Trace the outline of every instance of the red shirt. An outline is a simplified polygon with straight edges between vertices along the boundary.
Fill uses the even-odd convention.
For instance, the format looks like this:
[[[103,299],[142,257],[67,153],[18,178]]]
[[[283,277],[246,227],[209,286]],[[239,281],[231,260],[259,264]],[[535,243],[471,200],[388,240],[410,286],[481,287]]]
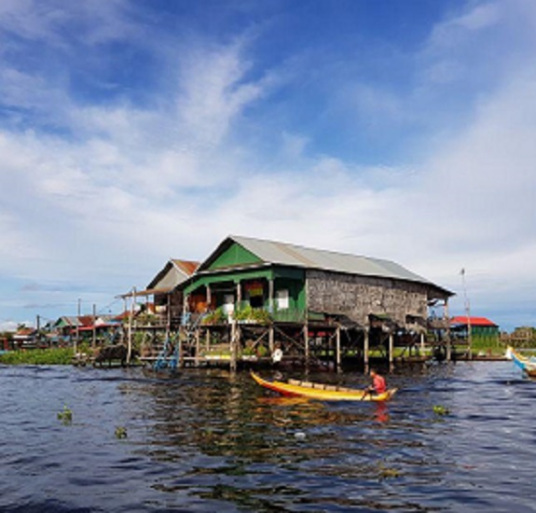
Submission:
[[[385,392],[386,390],[386,383],[384,378],[380,375],[376,374],[373,378],[373,386],[377,394],[381,394]]]

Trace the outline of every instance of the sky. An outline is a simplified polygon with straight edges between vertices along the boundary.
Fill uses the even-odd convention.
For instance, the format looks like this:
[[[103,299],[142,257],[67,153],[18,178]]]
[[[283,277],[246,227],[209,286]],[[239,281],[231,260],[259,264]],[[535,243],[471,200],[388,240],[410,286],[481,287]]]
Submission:
[[[121,312],[119,294],[146,287],[170,258],[203,261],[227,235],[241,235],[391,260],[456,294],[449,303],[450,315],[463,315],[469,303],[471,315],[487,317],[507,331],[536,323],[536,4],[531,0],[275,0],[260,2],[253,0],[1,0],[0,11],[0,331],[24,323],[32,324],[78,314]]]

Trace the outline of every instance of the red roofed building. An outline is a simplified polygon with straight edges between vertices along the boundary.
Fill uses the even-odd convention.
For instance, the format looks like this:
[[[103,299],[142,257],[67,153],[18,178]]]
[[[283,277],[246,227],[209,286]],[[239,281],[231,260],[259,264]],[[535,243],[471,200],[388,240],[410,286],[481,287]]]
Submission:
[[[451,332],[452,332],[461,336],[466,336],[470,323],[472,336],[489,338],[494,337],[498,337],[499,333],[499,326],[488,319],[484,317],[477,317],[457,316],[452,318],[450,322],[451,326]]]

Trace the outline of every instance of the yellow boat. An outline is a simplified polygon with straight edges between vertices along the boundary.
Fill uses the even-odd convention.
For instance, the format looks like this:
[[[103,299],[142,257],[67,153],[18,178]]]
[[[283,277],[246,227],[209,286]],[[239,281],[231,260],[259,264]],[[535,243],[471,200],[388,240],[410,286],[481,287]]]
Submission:
[[[267,389],[277,392],[283,396],[292,397],[302,397],[310,399],[329,401],[372,401],[381,402],[390,400],[397,393],[397,388],[392,388],[381,394],[372,393],[368,391],[310,382],[306,381],[292,380],[292,379],[287,382],[275,381],[267,381],[251,371],[251,376],[258,384]]]

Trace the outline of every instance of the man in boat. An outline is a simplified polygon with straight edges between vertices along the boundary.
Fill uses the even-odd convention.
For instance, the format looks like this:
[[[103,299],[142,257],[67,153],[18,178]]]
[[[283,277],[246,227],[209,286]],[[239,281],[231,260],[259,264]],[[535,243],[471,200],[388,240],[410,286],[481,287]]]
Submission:
[[[369,373],[372,380],[372,383],[367,389],[368,392],[378,394],[378,395],[386,392],[387,388],[385,378],[378,373],[374,368],[371,368]]]

